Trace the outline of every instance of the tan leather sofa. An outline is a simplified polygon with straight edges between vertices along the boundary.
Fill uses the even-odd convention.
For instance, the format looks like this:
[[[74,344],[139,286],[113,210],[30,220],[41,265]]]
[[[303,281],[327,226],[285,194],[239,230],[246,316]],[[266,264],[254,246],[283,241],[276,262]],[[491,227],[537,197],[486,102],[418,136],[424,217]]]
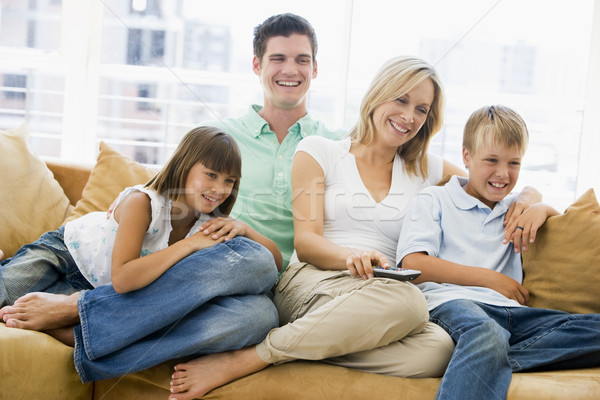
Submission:
[[[42,333],[8,328],[0,322],[0,399],[45,399],[50,400],[77,399],[118,400],[125,399],[164,400],[168,397],[169,378],[176,361],[168,362],[141,372],[114,379],[85,384],[81,383],[73,366],[73,349]],[[440,379],[414,379],[390,377],[357,371],[331,365],[321,362],[298,361],[268,368],[206,394],[205,399],[419,399],[434,399]],[[600,368],[576,370],[514,374],[508,396],[509,400],[542,399],[600,399]],[[73,205],[80,199],[92,167],[54,163],[47,164]],[[543,301],[543,295],[532,296],[537,302]],[[600,274],[598,265],[596,277]],[[598,296],[590,293],[589,297]]]

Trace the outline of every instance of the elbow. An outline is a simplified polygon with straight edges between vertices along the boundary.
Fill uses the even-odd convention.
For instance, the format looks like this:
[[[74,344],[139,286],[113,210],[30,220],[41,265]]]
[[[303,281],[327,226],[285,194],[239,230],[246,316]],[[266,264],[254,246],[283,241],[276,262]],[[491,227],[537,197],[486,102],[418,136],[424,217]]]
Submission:
[[[126,285],[121,284],[113,281],[112,285],[113,285],[114,290],[119,294],[124,294],[129,292],[133,290]]]
[[[273,256],[277,270],[280,272],[281,272],[283,265],[283,258],[280,252],[276,252],[278,253],[273,255]]]
[[[132,291],[136,289],[129,284],[128,284],[126,279],[121,278],[121,279],[113,274],[112,274],[111,278],[111,282],[114,290],[119,294],[124,294]]]

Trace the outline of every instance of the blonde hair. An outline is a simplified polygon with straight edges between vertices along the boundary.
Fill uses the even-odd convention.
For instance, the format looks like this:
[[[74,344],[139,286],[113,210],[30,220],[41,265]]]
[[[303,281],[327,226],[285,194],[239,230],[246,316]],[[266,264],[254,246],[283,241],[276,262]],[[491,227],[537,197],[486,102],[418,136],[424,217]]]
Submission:
[[[161,194],[165,193],[172,201],[179,201],[184,194],[184,189],[189,172],[196,164],[200,163],[211,170],[232,175],[236,177],[232,192],[224,202],[217,209],[223,215],[228,215],[231,211],[236,200],[241,178],[241,157],[239,149],[233,138],[228,134],[214,127],[201,126],[190,130],[183,138],[167,163],[145,186]]]
[[[487,145],[498,147],[516,148],[523,155],[528,145],[529,135],[526,124],[522,117],[516,112],[508,107],[501,105],[492,105],[483,107],[473,112],[465,125],[463,137],[463,147],[471,153],[475,154],[483,147]]]
[[[349,134],[353,141],[362,144],[368,144],[373,141],[375,133],[375,127],[373,119],[373,114],[376,108],[384,103],[398,99],[410,91],[426,79],[430,79],[434,87],[434,99],[429,110],[425,123],[415,137],[398,148],[397,154],[404,160],[406,171],[411,175],[427,178],[428,174],[427,151],[431,138],[441,129],[443,121],[444,93],[443,87],[437,73],[432,66],[420,59],[411,57],[397,57],[389,60],[382,66],[369,86],[360,106],[359,121]]]

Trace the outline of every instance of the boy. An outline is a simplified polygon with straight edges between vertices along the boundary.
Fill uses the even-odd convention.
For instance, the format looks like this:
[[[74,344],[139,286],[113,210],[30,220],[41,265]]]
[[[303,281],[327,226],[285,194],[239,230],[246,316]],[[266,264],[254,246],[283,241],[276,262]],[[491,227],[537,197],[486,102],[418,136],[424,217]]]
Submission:
[[[415,282],[425,295],[430,312],[430,320],[444,328],[456,343],[456,347],[437,394],[437,399],[476,399],[505,398],[513,372],[536,368],[553,369],[600,366],[600,314],[571,314],[560,311],[525,307],[529,292],[522,285],[522,270],[519,251],[535,240],[535,233],[548,217],[559,214],[552,207],[540,203],[531,207],[517,219],[517,227],[509,244],[504,238],[503,219],[513,198],[510,194],[517,181],[522,158],[528,142],[528,132],[524,121],[515,111],[503,106],[482,107],[472,114],[465,127],[463,141],[463,159],[469,173],[469,179],[454,176],[445,186],[426,188],[412,203],[408,210],[398,245],[397,260],[402,267],[422,270],[422,275]]]

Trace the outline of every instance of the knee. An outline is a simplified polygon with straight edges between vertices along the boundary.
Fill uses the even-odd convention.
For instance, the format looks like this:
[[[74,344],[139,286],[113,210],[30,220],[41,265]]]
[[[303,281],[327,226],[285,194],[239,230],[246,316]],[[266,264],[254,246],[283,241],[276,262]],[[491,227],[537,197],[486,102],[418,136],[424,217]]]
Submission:
[[[250,322],[248,329],[249,340],[254,343],[259,343],[265,338],[269,331],[277,327],[279,323],[279,318],[277,310],[275,306],[268,296],[264,295],[252,296],[248,299],[248,306],[249,314],[245,320]]]
[[[383,283],[380,285],[375,285],[375,295],[379,299],[377,307],[373,307],[373,312],[377,314],[375,317],[379,320],[393,320],[402,321],[402,325],[407,326],[413,326],[413,332],[420,332],[425,326],[429,319],[428,307],[425,299],[421,291],[414,285],[398,282],[391,283]]]
[[[414,360],[414,366],[416,372],[412,377],[420,378],[435,377],[441,377],[444,373],[451,359],[455,346],[454,342],[448,334],[441,328],[433,323],[428,323],[426,330],[426,339],[420,343],[419,350],[419,358]]]
[[[466,331],[461,334],[456,345],[458,351],[467,351],[471,354],[486,358],[490,363],[493,360],[505,360],[509,350],[509,334],[502,327],[492,320],[486,320]]]
[[[251,270],[253,274],[264,277],[264,279],[271,278],[275,281],[277,277],[277,268],[272,253],[264,246],[252,240],[245,237],[237,237],[226,243],[228,243],[233,251],[242,256],[240,260],[237,260],[244,264],[243,266],[246,271]]]

